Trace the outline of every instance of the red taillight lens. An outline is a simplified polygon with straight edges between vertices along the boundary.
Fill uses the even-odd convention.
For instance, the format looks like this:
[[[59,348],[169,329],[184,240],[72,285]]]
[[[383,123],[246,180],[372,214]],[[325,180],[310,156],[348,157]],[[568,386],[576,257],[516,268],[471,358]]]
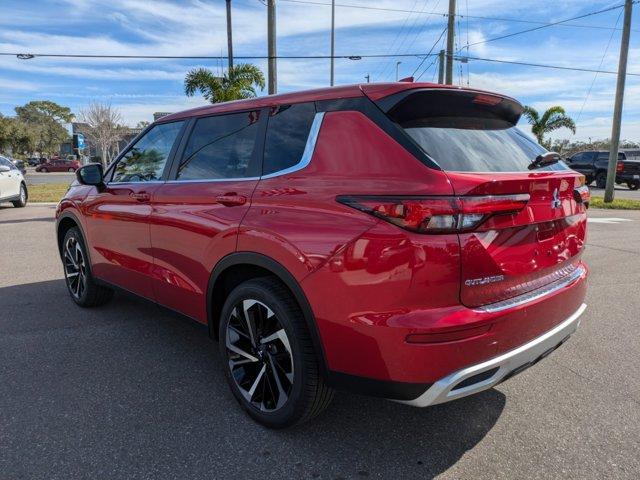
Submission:
[[[590,199],[590,191],[587,185],[582,185],[582,186],[575,188],[573,192],[574,198],[576,202],[584,204],[588,206]]]
[[[341,196],[337,198],[339,202],[382,219],[407,230],[420,233],[448,233],[469,231],[476,228],[491,216],[516,213],[522,210],[531,197],[527,194],[497,195],[466,197],[412,197],[390,196]]]
[[[624,166],[623,162],[618,161],[616,165],[616,171],[618,172],[622,172],[624,170]]]

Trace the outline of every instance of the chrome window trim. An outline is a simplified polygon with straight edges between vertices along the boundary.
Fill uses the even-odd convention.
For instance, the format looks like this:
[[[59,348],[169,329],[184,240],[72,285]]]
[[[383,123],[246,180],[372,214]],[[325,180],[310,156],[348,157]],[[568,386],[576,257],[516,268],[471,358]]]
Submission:
[[[148,181],[135,181],[113,182],[106,182],[105,185],[109,186],[114,185],[141,184],[159,184],[166,183],[165,181],[161,180],[152,180]]]
[[[325,112],[317,112],[314,117],[301,159],[294,165],[285,169],[261,176],[261,179],[267,179],[289,174],[304,169],[309,165],[314,152],[319,133],[323,120]]]
[[[253,181],[272,178],[289,174],[304,169],[310,164],[315,148],[324,116],[325,112],[317,112],[314,117],[305,146],[303,153],[299,162],[292,166],[285,169],[262,176],[226,178],[204,179],[168,180],[165,182],[169,184],[192,183],[230,182]]]

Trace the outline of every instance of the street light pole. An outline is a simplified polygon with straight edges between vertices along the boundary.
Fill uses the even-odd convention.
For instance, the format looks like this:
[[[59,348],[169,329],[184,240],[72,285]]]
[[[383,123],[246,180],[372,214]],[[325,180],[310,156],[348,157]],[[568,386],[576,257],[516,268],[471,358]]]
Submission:
[[[233,55],[232,32],[231,7],[231,0],[226,0],[226,7],[227,29],[228,51],[228,67],[230,71],[233,67]]]
[[[330,86],[334,86],[334,66],[335,44],[335,0],[332,0],[331,7],[331,19],[330,52],[331,57],[330,62]]]
[[[438,84],[443,84],[444,82],[445,60],[445,50],[440,50],[438,57],[439,62],[438,77]]]
[[[611,145],[607,173],[606,190],[605,188],[604,202],[607,203],[614,201],[614,188],[620,136],[622,110],[625,85],[628,54],[633,0],[626,0],[624,10],[624,19],[619,61],[617,82],[611,140]]]
[[[445,75],[446,77],[445,82],[447,85],[451,85],[453,80],[453,63],[455,28],[455,18],[456,0],[449,0],[449,6],[448,21],[447,34],[446,57],[446,70]]]
[[[275,0],[268,0],[268,54],[268,93],[273,94],[277,93],[277,73],[276,50],[276,11]]]

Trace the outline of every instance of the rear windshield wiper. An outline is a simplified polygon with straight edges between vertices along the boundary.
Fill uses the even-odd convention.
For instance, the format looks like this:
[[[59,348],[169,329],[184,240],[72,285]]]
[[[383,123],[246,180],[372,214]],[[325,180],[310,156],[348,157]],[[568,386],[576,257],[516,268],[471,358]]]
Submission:
[[[557,152],[547,152],[547,153],[539,155],[528,165],[528,169],[531,170],[535,169],[554,164],[560,161],[561,157]]]

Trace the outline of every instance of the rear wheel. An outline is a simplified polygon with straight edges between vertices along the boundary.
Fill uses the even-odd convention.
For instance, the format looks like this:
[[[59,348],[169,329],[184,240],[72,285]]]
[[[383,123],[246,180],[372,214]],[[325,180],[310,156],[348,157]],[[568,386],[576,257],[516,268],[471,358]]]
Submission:
[[[636,181],[634,182],[628,182],[627,185],[630,190],[638,190],[640,187],[640,181]]]
[[[62,258],[66,283],[70,294],[75,303],[83,307],[95,307],[106,303],[113,297],[113,291],[96,283],[91,274],[91,270],[85,244],[81,234],[77,227],[72,227],[66,233],[63,241],[62,250]]]
[[[320,374],[318,360],[302,312],[288,290],[274,277],[265,277],[244,282],[234,289],[228,297],[223,307],[219,329],[220,348],[226,375],[231,389],[237,400],[252,418],[269,428],[283,428],[306,421],[314,417],[327,407],[333,396],[333,391],[326,386]]]
[[[46,168],[41,168],[40,171],[42,173],[48,173],[48,169]]]
[[[597,174],[595,179],[597,188],[602,188],[602,189],[606,187],[607,173],[603,171],[602,171]]]
[[[69,172],[73,173],[74,171],[75,173],[75,169],[73,168],[69,168],[68,171]]]
[[[27,190],[25,185],[21,183],[20,188],[19,199],[14,201],[12,201],[13,206],[17,208],[21,208],[26,206],[27,202],[28,196]]]

